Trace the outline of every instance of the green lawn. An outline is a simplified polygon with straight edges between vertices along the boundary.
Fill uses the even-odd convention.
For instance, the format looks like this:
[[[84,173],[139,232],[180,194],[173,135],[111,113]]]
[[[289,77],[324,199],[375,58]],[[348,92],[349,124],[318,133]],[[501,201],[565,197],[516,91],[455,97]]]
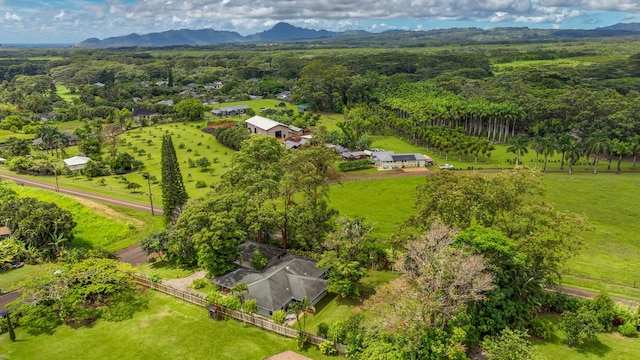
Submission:
[[[583,360],[593,359],[604,360],[632,360],[637,359],[640,352],[640,340],[638,337],[634,338],[627,338],[622,336],[616,331],[609,333],[603,333],[598,335],[598,341],[583,345],[570,347],[565,344],[566,337],[563,331],[556,329],[550,339],[546,341],[536,340],[533,341],[534,346],[544,359]],[[557,324],[559,320],[559,316],[545,316]]]
[[[341,184],[331,185],[330,190],[330,205],[340,211],[340,215],[353,217],[358,216],[366,218],[373,225],[372,236],[382,239],[388,239],[401,223],[413,214],[413,208],[416,198],[416,186],[425,182],[423,176],[390,179],[383,179],[352,181],[346,181]]]
[[[317,325],[323,322],[329,325],[335,321],[340,320],[344,321],[356,313],[362,313],[366,316],[367,312],[362,309],[363,301],[373,294],[377,287],[398,277],[398,275],[389,271],[369,271],[369,275],[361,281],[361,294],[362,300],[358,301],[347,299],[342,299],[334,294],[330,294],[320,301],[315,307],[316,314],[305,314],[306,320],[306,331],[310,333],[317,334]]]
[[[242,323],[234,320],[216,321],[208,318],[207,310],[156,292],[151,292],[149,308],[138,313],[131,319],[120,322],[112,322],[98,321],[94,326],[75,328],[61,326],[51,335],[31,336],[20,328],[16,330],[17,342],[10,342],[7,334],[0,335],[0,353],[3,359],[46,359],[50,360],[95,359],[151,359],[155,360],[168,359],[209,359],[213,356],[217,359],[259,359],[288,350],[295,350],[296,346],[295,341],[251,326],[243,327]],[[313,359],[327,359],[312,345],[301,353]]]
[[[5,142],[11,137],[13,137],[23,139],[31,139],[35,138],[35,135],[31,134],[29,134],[15,133],[9,130],[6,130],[0,129],[0,143],[4,143]]]
[[[40,265],[31,265],[25,264],[23,267],[6,271],[0,272],[0,288],[3,292],[7,292],[18,288],[18,283],[23,279],[28,276],[34,273],[39,269]]]
[[[155,274],[159,275],[163,279],[170,279],[183,278],[191,275],[199,269],[188,268],[184,268],[164,260],[157,260],[152,262],[147,262],[139,266],[137,269],[140,272],[151,275],[151,274]]]
[[[640,212],[638,205],[640,201],[640,174],[631,173],[623,174],[571,174],[546,174],[547,190],[546,199],[559,209],[568,210],[586,215],[593,226],[593,231],[584,232],[585,248],[569,261],[564,283],[572,286],[599,290],[605,289],[611,294],[640,299],[640,261],[640,244],[637,240],[637,235],[640,231],[640,223],[638,219]]]
[[[145,212],[123,208],[111,207],[93,202],[74,198],[46,190],[12,185],[13,189],[22,197],[33,197],[42,201],[53,202],[62,208],[70,211],[77,225],[74,231],[74,239],[71,244],[75,247],[94,248],[104,248],[113,252],[129,246],[141,240],[151,232],[162,227],[162,217],[158,216],[154,217]]]

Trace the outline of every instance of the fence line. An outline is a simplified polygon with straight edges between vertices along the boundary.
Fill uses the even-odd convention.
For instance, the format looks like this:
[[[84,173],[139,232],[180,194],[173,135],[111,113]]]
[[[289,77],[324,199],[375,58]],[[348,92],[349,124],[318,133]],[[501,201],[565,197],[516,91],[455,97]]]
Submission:
[[[239,311],[221,307],[221,313],[226,316],[278,334],[290,338],[295,338],[299,335],[297,330],[284,325],[274,323],[272,320],[259,314],[249,314]],[[202,307],[207,308],[208,304],[204,298],[163,284],[152,281],[145,277],[138,275],[134,275],[135,280],[142,286],[154,289],[160,292],[183,300]],[[307,333],[304,334],[307,336],[307,342],[317,346],[328,340],[318,336]],[[342,344],[337,344],[338,350],[343,350]]]

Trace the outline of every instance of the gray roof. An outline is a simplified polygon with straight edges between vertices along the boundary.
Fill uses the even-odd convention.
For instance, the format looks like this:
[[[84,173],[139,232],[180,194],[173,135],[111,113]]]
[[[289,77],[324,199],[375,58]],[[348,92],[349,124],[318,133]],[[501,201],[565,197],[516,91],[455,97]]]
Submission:
[[[231,288],[240,282],[247,284],[249,289],[246,297],[255,299],[259,307],[269,311],[275,311],[283,308],[292,301],[301,301],[303,297],[307,297],[312,302],[326,292],[326,281],[320,277],[325,273],[316,267],[315,261],[288,254],[280,262],[261,273],[247,268],[239,268],[227,274],[215,278],[212,282],[217,285],[227,288]]]
[[[262,243],[253,242],[249,241],[246,241],[239,246],[241,254],[241,262],[238,264],[247,268],[251,268],[251,260],[253,259],[254,253],[257,249],[263,257],[267,259],[268,263],[272,263],[276,261],[280,258],[285,255],[285,251],[281,248],[274,246],[269,245]]]
[[[211,109],[212,113],[214,113],[229,112],[243,110],[247,110],[251,108],[249,105],[243,105],[245,104],[242,105],[233,106],[219,107],[212,110]]]

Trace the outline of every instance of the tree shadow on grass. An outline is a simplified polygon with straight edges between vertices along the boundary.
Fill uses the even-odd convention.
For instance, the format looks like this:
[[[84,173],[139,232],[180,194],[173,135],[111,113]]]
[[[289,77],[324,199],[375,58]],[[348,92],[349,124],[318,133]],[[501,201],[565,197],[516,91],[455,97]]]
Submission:
[[[590,354],[595,355],[599,357],[603,357],[612,350],[608,345],[602,343],[599,339],[595,341],[586,343],[575,347],[578,353],[585,355]]]

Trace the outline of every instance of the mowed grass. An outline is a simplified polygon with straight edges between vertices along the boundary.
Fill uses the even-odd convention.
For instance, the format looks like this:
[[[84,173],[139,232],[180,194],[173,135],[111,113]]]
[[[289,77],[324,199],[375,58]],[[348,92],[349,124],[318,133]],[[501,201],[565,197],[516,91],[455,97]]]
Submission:
[[[111,207],[82,199],[77,199],[50,191],[27,187],[11,186],[22,197],[32,197],[43,201],[56,203],[60,207],[71,212],[74,220],[77,224],[74,230],[74,239],[71,243],[71,247],[96,248],[104,248],[112,251],[116,251],[138,242],[152,231],[161,228],[162,218],[158,216],[154,218],[141,211]]]
[[[398,226],[412,215],[416,198],[416,186],[425,182],[423,176],[388,179],[374,179],[355,181],[346,181],[341,184],[335,184],[330,187],[330,205],[340,211],[340,215],[352,217],[358,216],[367,219],[373,227],[371,235],[382,240],[388,239]]]
[[[9,138],[13,137],[21,139],[31,139],[35,138],[35,135],[31,134],[27,134],[17,133],[7,130],[0,129],[0,143],[2,143],[6,142]]]
[[[216,321],[208,318],[208,314],[205,309],[156,292],[150,292],[149,308],[134,315],[132,319],[119,322],[98,321],[92,327],[81,327],[76,329],[66,326],[58,327],[53,335],[30,336],[21,328],[16,328],[17,342],[11,342],[7,333],[0,336],[0,353],[4,359],[46,359],[50,360],[95,359],[141,359],[161,360],[166,359],[261,359],[288,350],[296,350],[295,341],[251,326],[243,327],[243,323],[233,320]],[[329,359],[319,353],[317,348],[310,346],[302,354],[313,359]]]
[[[6,292],[17,289],[20,282],[25,278],[29,276],[38,271],[41,265],[33,265],[25,264],[23,267],[15,269],[7,270],[0,272],[0,291]]]
[[[59,96],[64,100],[68,102],[72,102],[73,100],[74,99],[79,97],[81,93],[77,92],[74,94],[71,93],[70,89],[63,85],[57,85],[56,87],[56,91]]]
[[[544,359],[583,360],[593,359],[604,360],[632,360],[637,359],[640,352],[640,337],[631,338],[623,337],[616,331],[598,334],[598,340],[594,342],[576,346],[569,347],[565,342],[567,337],[563,331],[558,329],[558,325],[560,321],[560,317],[555,315],[549,315],[544,317],[554,322],[555,328],[551,337],[549,340],[541,340],[533,339],[533,343],[534,347]]]
[[[547,187],[546,200],[555,205],[558,209],[567,210],[586,215],[594,229],[584,233],[584,249],[569,261],[563,282],[571,286],[607,291],[613,294],[640,299],[640,243],[636,235],[640,232],[640,223],[638,219],[640,215],[640,174],[633,173],[613,174],[593,174],[583,173],[570,175],[566,174],[549,174],[545,176]]]

